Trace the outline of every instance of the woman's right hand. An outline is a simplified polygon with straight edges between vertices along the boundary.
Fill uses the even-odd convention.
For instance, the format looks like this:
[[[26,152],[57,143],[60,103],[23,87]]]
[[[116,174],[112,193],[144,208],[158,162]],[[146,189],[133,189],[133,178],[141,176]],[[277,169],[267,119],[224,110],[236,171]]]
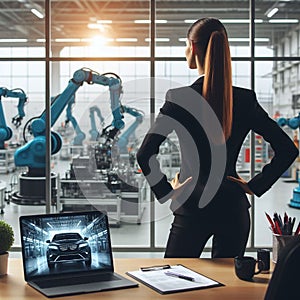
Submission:
[[[245,192],[246,193],[252,195],[254,194],[249,187],[247,181],[240,177],[237,178],[232,176],[227,176],[227,179],[236,183],[240,185],[241,187]]]

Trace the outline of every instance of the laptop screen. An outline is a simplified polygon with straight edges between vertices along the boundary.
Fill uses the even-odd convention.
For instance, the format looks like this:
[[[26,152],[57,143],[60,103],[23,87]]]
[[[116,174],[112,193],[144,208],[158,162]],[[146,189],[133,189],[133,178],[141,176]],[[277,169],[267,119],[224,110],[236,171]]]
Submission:
[[[113,271],[112,253],[107,216],[103,213],[99,211],[81,212],[57,214],[22,216],[20,218],[20,228],[21,236],[24,273],[26,281],[31,280],[37,277],[62,274],[79,272],[108,271]]]

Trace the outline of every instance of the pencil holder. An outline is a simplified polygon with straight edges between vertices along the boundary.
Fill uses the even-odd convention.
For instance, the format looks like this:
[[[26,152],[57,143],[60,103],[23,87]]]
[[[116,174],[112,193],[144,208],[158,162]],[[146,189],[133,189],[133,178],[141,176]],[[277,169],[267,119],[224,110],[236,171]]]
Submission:
[[[295,239],[297,238],[297,235],[285,235],[273,234],[273,243],[272,260],[275,264],[276,263],[281,252],[285,246],[286,246],[290,243]]]

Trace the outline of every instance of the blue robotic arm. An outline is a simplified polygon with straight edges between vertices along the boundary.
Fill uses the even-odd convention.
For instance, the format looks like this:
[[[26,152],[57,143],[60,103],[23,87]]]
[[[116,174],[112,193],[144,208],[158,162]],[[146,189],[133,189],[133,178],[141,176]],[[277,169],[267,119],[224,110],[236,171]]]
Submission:
[[[111,108],[113,116],[112,126],[113,126],[119,130],[124,126],[123,117],[120,107],[120,95],[122,91],[121,81],[120,78],[110,77],[95,72],[86,68],[75,71],[65,90],[51,103],[51,127],[52,127],[76,92],[86,81],[89,84],[99,84],[109,87],[111,103]],[[45,135],[46,131],[46,111],[39,118],[34,120],[31,125],[31,130],[34,137],[33,139],[23,146],[16,150],[14,157],[16,167],[17,166],[27,166],[30,168],[45,168],[46,143],[46,139]],[[61,138],[57,132],[51,132],[51,154],[57,153],[61,148],[62,143]]]
[[[6,125],[5,117],[1,99],[2,96],[6,97],[19,98],[18,109],[18,113],[19,114],[14,117],[13,116],[12,122],[16,127],[17,129],[21,124],[22,119],[25,115],[24,108],[24,106],[27,101],[27,97],[23,90],[21,89],[17,89],[9,90],[1,86],[0,91],[0,149],[4,149],[4,143],[12,137],[12,132],[11,128]]]
[[[86,136],[85,134],[80,128],[77,121],[73,115],[72,112],[72,108],[75,103],[75,96],[73,96],[71,101],[68,104],[66,111],[66,119],[65,123],[67,124],[70,122],[71,122],[76,134],[73,140],[73,145],[80,146],[81,146]]]
[[[277,122],[281,127],[286,126],[286,125],[292,129],[296,129],[299,128],[300,124],[300,114],[299,112],[298,116],[297,116],[293,118],[279,118],[277,121]]]
[[[122,111],[131,115],[135,117],[136,119],[133,124],[129,126],[129,127],[125,132],[120,135],[118,142],[119,152],[122,154],[126,154],[128,153],[127,144],[128,146],[130,136],[133,135],[137,127],[143,122],[143,118],[144,114],[140,111],[136,110],[136,109],[125,106],[122,106]]]
[[[96,113],[98,117],[102,126],[104,125],[104,119],[99,108],[100,107],[95,106],[91,106],[93,107],[90,107],[90,113],[89,115],[91,124],[91,128],[89,132],[91,136],[91,140],[93,141],[97,141],[101,134],[100,133],[97,129],[95,117],[95,115]]]

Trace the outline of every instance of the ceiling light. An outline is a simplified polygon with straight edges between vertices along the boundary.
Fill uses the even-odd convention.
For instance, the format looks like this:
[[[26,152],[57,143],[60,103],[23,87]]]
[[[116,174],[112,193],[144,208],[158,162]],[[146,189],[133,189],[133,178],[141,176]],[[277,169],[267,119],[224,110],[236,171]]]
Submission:
[[[119,42],[136,42],[139,40],[136,38],[117,38],[116,41]]]
[[[181,42],[186,42],[187,40],[187,38],[178,38],[178,41]]]
[[[44,14],[37,10],[38,9],[32,8],[31,11],[35,16],[41,19],[45,18],[44,17]]]
[[[89,43],[90,43],[94,40],[91,38],[83,38],[79,40],[82,42]]]
[[[273,19],[269,20],[269,23],[299,23],[299,20],[297,19]]]
[[[185,19],[187,20],[184,20],[184,23],[189,23],[187,24],[194,23],[198,20],[194,19],[196,20],[189,19]]]
[[[155,41],[158,42],[168,42],[171,40],[168,38],[155,38]],[[145,38],[146,43],[147,42],[150,42],[152,40],[149,38]]]
[[[274,16],[278,11],[279,9],[276,7],[272,8],[267,14],[267,17],[270,18]]]
[[[13,42],[19,43],[26,42],[29,40],[25,39],[0,39],[1,44],[2,43],[6,43],[10,42],[15,43]]]
[[[254,41],[257,42],[269,42],[270,40],[270,38],[255,38]]]
[[[90,29],[102,29],[103,27],[103,25],[102,24],[90,23],[86,26]]]
[[[111,24],[112,22],[112,20],[97,20],[97,24]]]
[[[149,20],[134,20],[134,23],[139,24],[149,24],[152,22]]]
[[[244,37],[246,38],[230,38],[228,39],[230,43],[231,42],[249,42],[250,40],[251,39]],[[268,42],[271,40],[268,38],[255,38],[255,40],[254,38],[255,42]]]

